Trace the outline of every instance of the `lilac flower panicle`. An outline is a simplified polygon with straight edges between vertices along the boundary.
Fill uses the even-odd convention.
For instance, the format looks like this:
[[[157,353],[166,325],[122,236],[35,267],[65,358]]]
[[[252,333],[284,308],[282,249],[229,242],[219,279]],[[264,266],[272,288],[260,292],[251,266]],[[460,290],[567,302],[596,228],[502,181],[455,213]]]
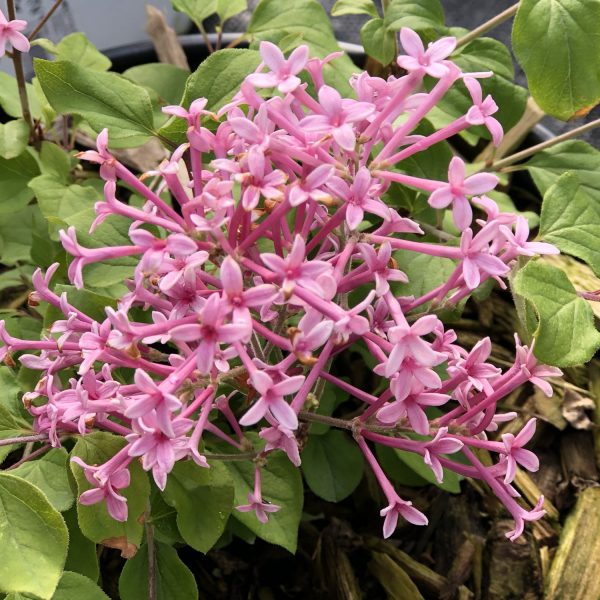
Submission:
[[[35,273],[32,303],[47,302],[63,314],[38,341],[13,338],[0,321],[1,357],[9,364],[16,353],[23,365],[40,372],[39,383],[24,399],[38,433],[47,433],[51,444],[59,447],[61,436],[107,431],[125,438],[125,448],[103,465],[88,465],[74,457],[92,488],[79,496],[83,505],[104,501],[112,518],[126,521],[130,463],[138,460],[162,491],[177,460],[187,460],[209,469],[211,447],[217,439],[237,452],[252,445],[245,428],[255,427],[264,445],[255,458],[255,485],[238,511],[253,512],[262,524],[281,507],[268,501],[260,472],[272,452],[282,451],[296,467],[302,460],[297,432],[305,410],[313,410],[324,382],[342,389],[364,408],[352,422],[354,436],[385,495],[384,536],[392,536],[400,517],[416,525],[427,525],[427,516],[396,492],[370,448],[379,443],[419,455],[440,483],[447,469],[485,481],[515,519],[514,540],[527,521],[542,517],[541,503],[529,511],[516,501],[511,483],[519,466],[535,472],[539,461],[526,447],[536,427],[532,418],[516,436],[505,432],[497,442],[486,437],[517,414],[497,412],[501,400],[527,381],[552,394],[547,378],[559,376],[560,370],[539,364],[532,351],[517,339],[515,364],[503,371],[490,363],[491,343],[487,337],[467,351],[431,308],[455,305],[490,278],[502,285],[519,256],[558,252],[550,243],[528,241],[527,221],[511,213],[502,213],[487,195],[497,184],[497,176],[483,172],[467,176],[464,162],[457,155],[449,162],[447,182],[404,174],[402,160],[472,126],[484,125],[498,145],[503,135],[492,97],[484,98],[476,78],[490,74],[465,74],[449,59],[457,40],[446,37],[425,47],[416,33],[404,27],[399,35],[405,52],[397,62],[408,74],[384,80],[364,73],[349,80],[358,99],[344,98],[325,82],[324,67],[338,57],[310,58],[307,46],[300,46],[287,57],[271,42],[260,43],[262,63],[217,115],[209,111],[204,97],[187,107],[169,106],[163,111],[185,121],[188,140],[152,173],[156,184],[151,188],[111,154],[107,130],[97,136],[97,149],[81,153],[81,158],[96,164],[105,183],[104,199],[96,204],[92,231],[113,214],[130,221],[129,240],[122,244],[86,248],[74,227],[60,233],[63,246],[71,258],[67,276],[78,289],[85,286],[87,266],[127,256],[137,264],[116,307],[99,320],[76,308],[67,292],[59,297],[52,290],[57,265]],[[434,209],[450,209],[461,236],[457,243],[424,242],[420,225],[390,207],[391,183],[423,192]],[[418,296],[406,296],[407,274],[397,267],[397,251],[439,257],[454,266],[448,280]],[[465,84],[474,103],[464,116],[429,136],[414,135],[415,129],[451,86]],[[377,393],[361,389],[336,375],[336,356],[362,342],[376,360]],[[19,24],[1,19],[0,52],[8,41],[20,50]],[[483,448],[496,458],[491,466],[482,465],[470,449]],[[141,208],[122,199],[124,186],[145,199]],[[440,80],[430,93],[422,91],[425,76]],[[134,375],[128,383],[112,375],[129,371]],[[461,452],[468,464],[453,459]]]

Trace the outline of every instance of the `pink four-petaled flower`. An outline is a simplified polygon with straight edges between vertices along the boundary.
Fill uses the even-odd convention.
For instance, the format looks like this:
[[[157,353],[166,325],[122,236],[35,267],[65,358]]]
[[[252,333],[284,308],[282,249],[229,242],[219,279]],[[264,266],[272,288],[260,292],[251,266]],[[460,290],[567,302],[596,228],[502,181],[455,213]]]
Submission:
[[[466,178],[465,171],[465,163],[458,157],[454,157],[450,163],[448,171],[448,184],[442,185],[431,194],[428,200],[430,206],[439,209],[445,208],[452,204],[454,222],[460,230],[464,230],[472,223],[472,209],[467,197],[488,192],[498,184],[498,177],[489,173],[478,173]]]
[[[27,22],[23,20],[14,20],[8,21],[0,9],[0,58],[4,56],[6,52],[6,47],[8,43],[16,50],[22,52],[28,52],[30,49],[30,43],[27,37],[21,33],[27,25]]]

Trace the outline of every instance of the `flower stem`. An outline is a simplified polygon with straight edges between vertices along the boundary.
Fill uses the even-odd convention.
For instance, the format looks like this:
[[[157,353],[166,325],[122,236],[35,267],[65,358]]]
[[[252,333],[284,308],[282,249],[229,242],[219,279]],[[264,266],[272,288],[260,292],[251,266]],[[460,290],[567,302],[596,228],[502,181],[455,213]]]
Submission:
[[[18,89],[20,101],[22,109],[23,117],[30,130],[30,135],[33,135],[34,131],[34,127],[28,100],[24,73],[21,55],[20,51],[13,49],[12,57]],[[7,0],[8,20],[11,21],[16,19],[16,14],[14,0]]]
[[[33,442],[44,441],[48,440],[48,434],[36,434],[38,435],[20,436],[21,437],[8,438],[0,440],[0,446],[5,446],[24,443]]]
[[[576,137],[600,126],[600,118],[546,141],[516,153],[494,163],[488,167],[485,167],[485,170],[499,171],[513,164],[559,143]]]
[[[468,33],[457,41],[457,47],[465,45],[506,21],[516,14],[520,3],[518,2]]]

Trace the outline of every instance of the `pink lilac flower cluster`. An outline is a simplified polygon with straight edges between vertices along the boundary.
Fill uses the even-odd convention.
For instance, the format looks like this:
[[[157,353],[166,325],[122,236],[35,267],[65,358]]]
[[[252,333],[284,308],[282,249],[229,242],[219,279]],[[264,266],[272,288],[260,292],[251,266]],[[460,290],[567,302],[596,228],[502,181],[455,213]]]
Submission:
[[[533,352],[517,340],[515,363],[504,372],[488,362],[492,344],[487,337],[469,351],[456,344],[457,336],[436,316],[435,307],[455,305],[491,277],[501,285],[518,256],[557,252],[550,244],[528,241],[528,224],[522,217],[502,212],[486,194],[498,183],[495,174],[466,174],[463,159],[454,157],[445,182],[403,174],[403,160],[474,125],[486,125],[495,143],[503,137],[500,124],[491,115],[498,109],[490,97],[483,99],[478,79],[492,73],[463,73],[448,57],[455,47],[454,38],[443,38],[425,49],[416,33],[405,28],[400,35],[407,54],[397,58],[406,75],[384,79],[361,73],[350,80],[356,99],[344,98],[324,81],[324,69],[338,54],[316,60],[302,45],[287,58],[270,42],[261,43],[262,65],[248,77],[230,103],[213,115],[203,97],[189,107],[169,106],[163,111],[187,122],[187,141],[155,170],[139,178],[110,153],[106,129],[97,138],[97,150],[84,152],[82,158],[98,164],[105,183],[104,200],[97,203],[92,231],[107,218],[129,218],[129,244],[84,248],[74,228],[61,232],[62,245],[72,258],[67,274],[77,288],[84,286],[86,265],[135,256],[138,264],[116,309],[106,308],[105,320],[96,320],[50,289],[56,266],[34,275],[33,303],[46,302],[63,312],[40,342],[12,338],[1,324],[2,359],[17,351],[22,365],[43,372],[35,389],[23,399],[39,432],[47,432],[52,445],[59,446],[61,436],[103,430],[123,436],[128,444],[104,465],[88,465],[76,459],[93,488],[79,498],[85,505],[105,499],[114,519],[127,519],[127,502],[121,492],[129,483],[128,464],[138,459],[162,490],[176,461],[190,459],[208,469],[206,448],[215,440],[240,450],[249,448],[244,428],[256,426],[265,445],[257,452],[255,487],[241,511],[253,511],[262,523],[279,507],[263,499],[260,471],[268,454],[279,449],[298,467],[302,459],[296,435],[303,411],[312,407],[323,381],[345,390],[364,408],[350,427],[387,500],[383,535],[391,536],[400,516],[417,525],[427,524],[427,516],[398,495],[370,448],[375,443],[419,454],[440,482],[445,469],[486,482],[516,520],[511,540],[522,534],[524,523],[542,517],[541,500],[531,511],[523,507],[512,484],[518,465],[535,472],[538,458],[524,447],[534,434],[536,419],[530,419],[518,435],[504,434],[499,442],[486,436],[517,414],[496,412],[500,401],[528,381],[552,394],[547,378],[560,375],[560,370],[538,364]],[[421,227],[383,201],[392,183],[427,194],[432,208],[450,208],[461,235],[459,244],[420,241]],[[447,281],[418,297],[401,295],[407,277],[394,260],[395,251],[445,258],[455,266]],[[374,371],[381,381],[376,394],[358,388],[335,374],[335,358],[361,342],[378,361]],[[453,85],[466,86],[474,103],[465,115],[429,136],[414,135],[415,128]],[[142,207],[118,198],[128,188],[146,200]],[[492,466],[483,463],[475,453],[482,449],[497,458]],[[121,368],[134,370],[129,384],[114,375]],[[422,90],[425,75],[438,80],[429,93]],[[473,205],[483,217],[473,223]],[[460,452],[467,461],[452,460]]]

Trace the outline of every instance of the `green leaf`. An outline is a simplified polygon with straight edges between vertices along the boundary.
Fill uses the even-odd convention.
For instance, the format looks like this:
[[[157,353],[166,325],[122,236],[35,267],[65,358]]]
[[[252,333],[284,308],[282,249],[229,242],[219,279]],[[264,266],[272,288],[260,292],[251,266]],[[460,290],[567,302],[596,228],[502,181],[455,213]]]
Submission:
[[[364,467],[364,460],[362,454],[356,444],[352,442],[347,434],[338,430],[331,430],[323,435],[311,435],[302,453],[302,469],[309,488],[318,496],[330,502],[338,502],[349,496],[356,488],[362,479]]]
[[[7,593],[18,593],[35,595],[45,600],[51,599],[59,581],[67,553],[68,533],[63,519],[58,511],[53,508],[42,492],[30,483],[11,474],[0,472],[0,591]]]
[[[438,29],[444,27],[444,12],[441,3],[437,0],[391,0],[385,12],[385,19],[386,27],[393,31],[399,31],[402,27],[406,27],[417,30],[431,28]]]
[[[30,416],[26,411],[20,398],[21,391],[14,372],[6,366],[0,366],[0,406],[18,419],[30,418]]]
[[[10,159],[0,158],[0,215],[5,215],[9,213],[15,213],[25,207],[33,197],[33,193],[28,187],[29,180],[40,174],[38,163],[29,151],[26,150],[18,156]]]
[[[17,83],[16,78],[4,72],[0,71],[0,106],[6,114],[14,118],[22,117],[22,112]],[[42,114],[41,108],[36,96],[35,91],[32,85],[27,82],[26,87],[31,114],[35,118],[41,118]]]
[[[397,251],[392,254],[398,265],[398,268],[406,274],[408,278],[408,283],[404,284],[397,284],[393,285],[394,293],[404,296],[412,296],[419,297],[425,294],[446,282],[455,269],[455,263],[451,260],[434,256],[405,251]]]
[[[67,557],[65,565],[65,570],[75,572],[85,576],[95,582],[99,579],[99,568],[97,551],[95,543],[87,538],[81,533],[78,522],[77,513],[77,508],[74,506],[63,514],[69,533],[69,545]]]
[[[15,475],[30,482],[42,491],[57,511],[64,512],[72,506],[74,498],[68,477],[67,465],[68,453],[63,447],[51,450],[40,459],[29,461],[16,468],[11,470],[11,474]]]
[[[97,133],[108,127],[110,143],[114,147],[131,147],[138,146],[149,140],[154,134],[152,105],[147,91],[119,74],[89,71],[72,62],[64,61],[53,62],[34,58],[34,68],[44,93],[52,106],[58,113],[76,114],[84,118]]]
[[[187,80],[183,97],[178,103],[188,109],[192,101],[200,97],[204,97],[208,100],[207,109],[215,111],[230,101],[233,96],[246,76],[257,68],[261,61],[259,53],[253,50],[237,49],[224,49],[210,55]],[[162,136],[178,142],[184,142],[188,124],[182,119],[173,117],[159,132]]]
[[[88,209],[93,209],[95,202],[99,200],[97,192],[93,188],[81,186],[77,184],[67,185],[57,181],[51,175],[41,175],[29,181],[29,188],[34,192],[43,215],[49,220],[48,225],[50,238],[55,241],[59,240],[58,231],[64,227],[60,223],[75,213]]]
[[[170,64],[160,63],[147,63],[149,64],[140,65],[133,67],[123,72],[123,76],[139,85],[154,91],[158,94],[160,100],[162,105],[169,105],[178,104],[182,97],[185,88],[186,82],[190,74],[188,70],[180,68]]]
[[[216,12],[217,8],[217,0],[171,0],[174,9],[187,15],[197,26],[199,28],[204,20]]]
[[[598,241],[600,237],[600,203],[588,195],[583,189],[576,174],[568,172],[559,178],[546,194],[543,201],[541,215],[540,236],[546,241],[555,245],[562,251],[577,257],[589,264],[597,275],[600,275],[600,245]]]
[[[32,434],[32,428],[23,418],[11,411],[10,407],[0,404],[0,440],[4,440],[8,439]],[[0,447],[0,462],[4,460],[16,447],[16,445],[4,445]]]
[[[247,0],[217,0],[216,5],[216,11],[219,17],[221,23],[223,23],[230,18],[248,9]]]
[[[383,65],[389,65],[395,58],[397,53],[396,36],[395,32],[386,28],[383,19],[376,17],[366,22],[360,30],[360,39],[366,53]]]
[[[70,173],[73,166],[71,156],[57,144],[43,140],[41,147],[39,157],[42,175],[51,176],[54,180],[65,184],[70,183]]]
[[[588,113],[600,100],[600,4],[595,0],[521,0],[514,22],[512,34],[513,49],[527,77],[529,89],[537,104],[547,113],[564,121]]]
[[[11,120],[4,124],[0,123],[0,158],[7,159],[12,159],[18,157],[26,148],[29,136],[29,128],[26,122],[22,119]]]
[[[269,514],[269,521],[265,524],[260,523],[253,512],[244,513],[236,511],[232,515],[258,536],[266,541],[283,547],[292,553],[296,551],[298,529],[302,510],[303,498],[303,491],[302,480],[299,470],[290,463],[286,455],[279,452],[269,455],[267,466],[261,469],[263,499],[281,507],[279,511]],[[249,462],[243,462],[231,461],[226,464],[235,484],[235,506],[243,505],[248,503],[248,493],[254,489],[254,465]]]
[[[292,34],[297,34],[301,36],[301,42],[309,47],[311,56],[323,58],[329,54],[340,50],[333,31],[330,20],[321,3],[317,0],[295,0],[288,5],[285,10],[281,10],[281,2],[277,0],[261,0],[254,12],[247,30],[255,41],[267,40],[277,44],[283,38]],[[349,77],[358,70],[349,58],[344,56],[337,59],[325,67],[324,73],[325,81],[334,87],[342,94],[351,92],[348,82]]]
[[[548,190],[565,171],[572,171],[577,175],[583,190],[595,199],[600,201],[600,152],[589,144],[579,140],[570,140],[556,145],[535,155],[525,165],[542,195],[545,195]]]
[[[61,578],[55,593],[52,597],[52,600],[109,600],[109,598],[94,581],[78,573],[65,571]]]
[[[30,262],[30,250],[34,231],[47,231],[47,227],[37,205],[30,205],[17,212],[10,214],[3,214],[0,220],[0,238],[4,244],[0,244],[1,250],[1,262],[5,265],[11,266],[21,262]]]
[[[92,541],[111,547],[119,548],[125,557],[133,556],[141,543],[143,531],[141,520],[149,497],[150,489],[147,476],[138,461],[133,461],[129,466],[131,477],[130,486],[120,492],[127,498],[128,510],[128,519],[125,523],[114,520],[108,513],[104,502],[86,506],[78,503],[77,507],[79,525],[82,533]],[[103,432],[97,432],[79,438],[71,454],[80,457],[87,465],[98,465],[106,462],[125,446],[125,440],[120,437]],[[81,468],[71,461],[71,469],[76,480],[79,495],[91,488]]]
[[[224,466],[218,463],[212,464],[210,469],[203,469],[191,461],[177,463],[170,474],[163,495],[165,502],[177,510],[177,525],[182,536],[189,545],[200,552],[207,553],[222,535],[233,507],[234,493],[232,480]]]
[[[184,544],[185,542],[180,533],[177,524],[177,511],[166,503],[159,489],[154,485],[152,485],[150,501],[151,511],[149,523],[153,526],[155,537],[158,541],[168,544],[172,546],[176,544]]]
[[[331,16],[335,17],[352,14],[367,14],[375,18],[379,17],[377,10],[372,0],[337,0],[331,9]]]
[[[529,262],[523,269],[519,270],[512,283],[514,293],[529,302],[536,315],[536,322],[532,323],[530,319],[522,319],[529,332],[535,339],[535,355],[541,362],[555,366],[564,367],[582,364],[590,360],[600,345],[600,333],[595,329],[592,309],[586,301],[578,296],[573,286],[564,272],[539,260]]]
[[[155,547],[156,600],[198,600],[198,591],[194,577],[192,573],[179,557],[175,549],[163,543],[156,542]],[[135,557],[127,561],[119,580],[119,591],[121,600],[145,600],[149,599],[148,590],[148,547],[144,545]]]
[[[94,44],[82,32],[74,32],[66,36],[56,45],[48,39],[37,39],[32,45],[41,45],[44,49],[54,55],[57,61],[71,61],[76,63],[80,66],[91,70],[102,71],[108,70],[111,66],[111,62],[105,55],[98,51]]]

